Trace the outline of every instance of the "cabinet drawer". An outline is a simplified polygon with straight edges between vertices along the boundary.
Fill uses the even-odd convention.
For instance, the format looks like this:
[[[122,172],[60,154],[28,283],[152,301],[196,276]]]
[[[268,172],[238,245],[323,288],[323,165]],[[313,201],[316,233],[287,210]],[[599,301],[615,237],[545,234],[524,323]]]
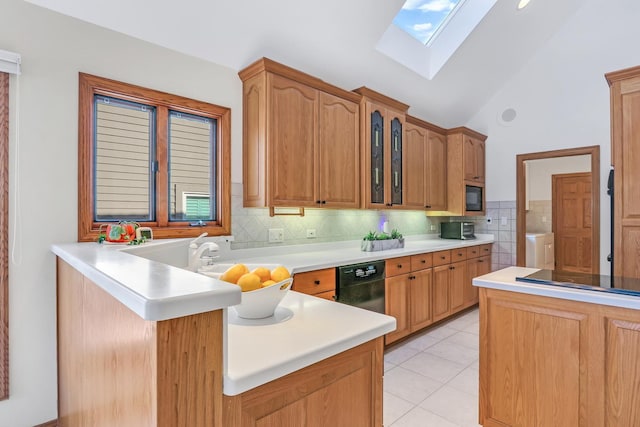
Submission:
[[[448,264],[451,262],[451,254],[449,250],[445,251],[441,251],[435,252],[433,254],[433,266],[438,266]]]
[[[432,253],[426,253],[424,254],[415,255],[411,256],[411,271],[417,271],[423,269],[432,267],[433,264],[432,261],[433,260]]]
[[[468,259],[475,258],[481,256],[481,249],[482,245],[477,246],[468,247],[467,250],[467,257]]]
[[[460,248],[456,249],[452,249],[451,252],[451,262],[453,262],[462,261],[467,259],[467,248]]]
[[[407,273],[411,271],[411,257],[407,256],[408,257],[402,257],[387,259],[385,263],[385,276],[388,277],[394,276],[400,274]]]
[[[329,291],[335,291],[335,284],[336,276],[335,269],[331,268],[326,269],[294,274],[293,290],[300,292],[314,295]]]
[[[325,291],[327,292],[323,292],[316,294],[314,294],[314,296],[332,301],[335,301],[335,291]]]
[[[485,244],[480,246],[480,256],[482,256],[491,255],[492,251],[492,245],[490,242],[489,244]]]

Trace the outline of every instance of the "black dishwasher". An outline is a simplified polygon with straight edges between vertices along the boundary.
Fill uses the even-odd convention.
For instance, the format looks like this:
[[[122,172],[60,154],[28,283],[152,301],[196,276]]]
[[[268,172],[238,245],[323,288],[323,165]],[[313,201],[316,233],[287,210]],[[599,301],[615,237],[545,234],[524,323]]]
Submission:
[[[385,312],[385,261],[375,261],[373,262],[356,264],[339,267],[337,273],[336,300],[342,303],[381,313]]]

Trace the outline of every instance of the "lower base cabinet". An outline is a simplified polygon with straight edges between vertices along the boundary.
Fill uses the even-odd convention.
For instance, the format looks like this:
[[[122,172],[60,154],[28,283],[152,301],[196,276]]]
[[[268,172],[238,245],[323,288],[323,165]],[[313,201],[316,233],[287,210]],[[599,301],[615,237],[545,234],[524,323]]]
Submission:
[[[482,426],[580,426],[599,427],[640,426],[640,311],[533,295],[482,288],[480,292],[480,382],[479,421]]]
[[[223,425],[236,427],[327,426],[382,427],[382,419],[383,337],[366,343],[236,396],[223,396]]]

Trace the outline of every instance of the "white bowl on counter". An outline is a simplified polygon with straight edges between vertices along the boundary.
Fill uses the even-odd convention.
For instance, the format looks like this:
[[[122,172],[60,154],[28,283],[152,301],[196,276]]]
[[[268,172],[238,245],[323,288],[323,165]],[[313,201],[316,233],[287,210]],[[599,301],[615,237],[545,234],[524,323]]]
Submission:
[[[282,281],[263,288],[252,291],[242,292],[241,299],[241,303],[231,307],[237,313],[238,317],[246,319],[261,319],[273,316],[276,309],[279,304],[291,287],[293,280],[291,277]]]

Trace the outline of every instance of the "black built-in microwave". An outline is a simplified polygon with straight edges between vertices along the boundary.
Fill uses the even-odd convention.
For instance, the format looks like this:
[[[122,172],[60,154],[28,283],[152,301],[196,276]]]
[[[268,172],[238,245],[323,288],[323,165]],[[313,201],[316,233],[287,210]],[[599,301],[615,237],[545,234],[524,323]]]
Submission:
[[[479,212],[484,210],[483,203],[483,187],[470,185],[466,185],[465,204],[465,211]]]

